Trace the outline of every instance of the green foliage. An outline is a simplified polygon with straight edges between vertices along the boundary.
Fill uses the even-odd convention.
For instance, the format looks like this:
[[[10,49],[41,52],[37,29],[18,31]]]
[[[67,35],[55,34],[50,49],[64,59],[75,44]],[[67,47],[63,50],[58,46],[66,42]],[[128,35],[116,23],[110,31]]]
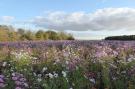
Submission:
[[[135,40],[135,35],[125,35],[121,36],[110,36],[105,38],[105,40]]]
[[[44,32],[42,30],[38,30],[40,31],[37,31],[35,35],[37,40],[43,40],[43,38]]]
[[[33,32],[30,30],[23,29],[21,28],[17,29],[17,31],[11,26],[0,25],[0,41],[4,42],[7,41],[26,41],[41,40],[74,40],[74,37],[70,34],[69,34],[62,32],[57,32],[49,30],[49,31],[38,30],[37,32]]]

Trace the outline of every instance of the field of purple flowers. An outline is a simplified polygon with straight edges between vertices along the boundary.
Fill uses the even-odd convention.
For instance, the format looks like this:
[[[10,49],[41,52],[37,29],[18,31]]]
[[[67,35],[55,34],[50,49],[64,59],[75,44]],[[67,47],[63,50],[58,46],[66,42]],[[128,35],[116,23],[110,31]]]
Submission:
[[[135,42],[133,41],[79,41],[75,40],[77,41],[51,41],[39,42],[41,41],[35,42],[12,42],[0,43],[0,89],[135,89]]]

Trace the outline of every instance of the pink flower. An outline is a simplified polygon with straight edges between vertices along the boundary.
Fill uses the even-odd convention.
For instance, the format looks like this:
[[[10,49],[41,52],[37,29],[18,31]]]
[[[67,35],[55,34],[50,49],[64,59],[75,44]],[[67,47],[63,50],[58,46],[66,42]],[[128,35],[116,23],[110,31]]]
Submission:
[[[4,75],[0,75],[0,78],[4,78]]]
[[[0,83],[0,87],[3,88],[5,87],[5,84],[4,83]]]
[[[25,82],[27,80],[24,78],[20,78],[20,79],[21,82]]]
[[[17,87],[14,89],[23,89],[21,87]]]
[[[12,77],[12,81],[13,79],[14,81],[18,79],[18,77]]]
[[[15,81],[15,84],[19,86],[20,85],[22,85],[22,82],[19,81]]]
[[[0,79],[0,83],[3,83],[4,81],[1,77]]]

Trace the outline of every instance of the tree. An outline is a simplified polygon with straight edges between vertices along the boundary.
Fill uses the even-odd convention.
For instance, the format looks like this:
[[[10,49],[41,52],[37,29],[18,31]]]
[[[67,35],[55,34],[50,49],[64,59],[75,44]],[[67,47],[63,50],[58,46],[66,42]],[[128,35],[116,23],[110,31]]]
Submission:
[[[67,40],[75,40],[73,36],[70,34],[69,34],[67,38]]]
[[[40,30],[38,31],[37,31],[35,35],[37,40],[43,40],[44,38],[44,31]]]
[[[51,40],[57,40],[58,38],[58,36],[56,32],[52,31],[47,31],[45,32],[48,36],[48,39]]]
[[[25,29],[19,28],[18,30],[17,28],[17,33],[19,36],[19,40],[20,40],[24,41],[25,39]]]
[[[25,34],[25,30],[21,28],[20,27],[17,31],[18,34],[23,35]]]
[[[35,38],[34,34],[29,30],[27,32],[26,30],[25,36],[26,40],[34,40]]]
[[[65,40],[67,37],[64,32],[59,32],[58,35],[60,40]]]
[[[73,36],[70,34],[69,34],[62,32],[57,32],[49,30],[49,31],[38,30],[36,33],[31,31],[31,30],[22,29],[22,28],[17,29],[17,32],[12,26],[0,25],[0,41],[17,41],[32,40],[74,40]]]
[[[48,40],[49,37],[49,33],[48,35],[45,31],[43,35],[44,40]]]
[[[135,35],[125,35],[121,36],[110,36],[105,38],[105,40],[135,40]]]

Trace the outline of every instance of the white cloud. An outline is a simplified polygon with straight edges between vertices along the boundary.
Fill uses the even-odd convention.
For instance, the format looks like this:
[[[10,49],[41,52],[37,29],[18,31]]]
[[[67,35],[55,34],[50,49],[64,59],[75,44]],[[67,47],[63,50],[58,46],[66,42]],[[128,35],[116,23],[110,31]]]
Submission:
[[[14,20],[15,18],[12,16],[2,16],[1,19],[3,22],[10,22]]]
[[[37,26],[42,27],[49,29],[62,30],[82,31],[89,31],[87,30],[93,31],[108,30],[106,31],[121,30],[121,29],[128,30],[134,30],[135,28],[135,9],[131,8],[105,8],[103,9],[99,9],[93,13],[75,12],[73,13],[57,12],[48,13],[47,15],[43,16],[38,16],[33,19],[32,22],[34,24]]]

